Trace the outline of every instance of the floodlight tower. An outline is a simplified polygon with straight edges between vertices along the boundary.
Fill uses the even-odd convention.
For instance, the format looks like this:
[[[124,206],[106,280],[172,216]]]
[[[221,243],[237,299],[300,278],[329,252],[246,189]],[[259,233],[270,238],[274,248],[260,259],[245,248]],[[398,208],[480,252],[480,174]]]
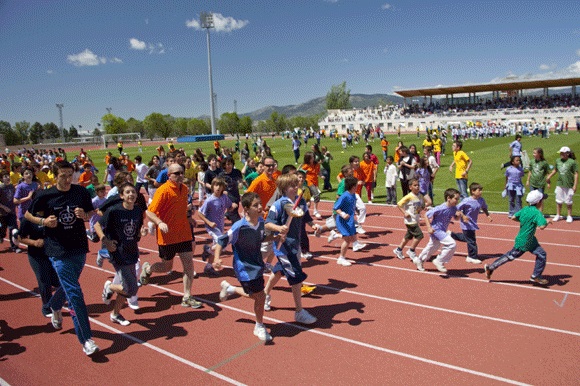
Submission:
[[[109,115],[110,113],[111,115],[112,108],[111,107],[107,107],[106,109]]]
[[[212,72],[211,60],[210,39],[210,34],[209,30],[214,27],[213,14],[209,12],[201,12],[200,17],[201,27],[206,29],[207,37],[207,45],[208,63],[209,85],[210,91],[211,115],[210,117],[212,134],[216,135],[215,118],[214,95],[213,89]]]
[[[59,110],[60,127],[59,128],[61,139],[64,144],[64,134],[63,115],[62,110],[64,106],[64,104],[60,103],[62,104],[56,104],[56,106]]]

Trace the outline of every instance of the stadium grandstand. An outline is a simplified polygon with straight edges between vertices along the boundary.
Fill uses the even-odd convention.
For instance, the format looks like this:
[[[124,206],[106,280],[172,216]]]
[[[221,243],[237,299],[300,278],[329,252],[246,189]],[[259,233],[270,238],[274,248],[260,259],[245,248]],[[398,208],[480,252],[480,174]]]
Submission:
[[[418,127],[437,126],[444,126],[450,123],[493,121],[500,123],[515,121],[550,122],[554,125],[569,121],[573,126],[580,122],[580,96],[577,92],[577,87],[580,83],[580,77],[560,79],[521,81],[473,85],[455,86],[402,90],[395,92],[406,99],[404,105],[392,105],[346,110],[329,110],[326,117],[318,123],[320,128],[326,131],[342,133],[370,126],[379,128],[385,131],[412,131]]]

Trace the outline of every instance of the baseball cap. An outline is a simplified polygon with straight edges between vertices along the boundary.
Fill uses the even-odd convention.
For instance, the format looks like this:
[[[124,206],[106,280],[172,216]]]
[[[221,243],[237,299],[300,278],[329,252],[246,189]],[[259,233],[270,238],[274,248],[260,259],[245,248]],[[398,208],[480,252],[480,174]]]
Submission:
[[[527,196],[526,195],[526,200],[530,205],[534,205],[547,198],[547,194],[544,194],[538,190],[534,190],[530,192],[529,192]]]
[[[559,153],[562,153],[571,152],[571,149],[569,147],[565,146],[564,146],[560,148]]]

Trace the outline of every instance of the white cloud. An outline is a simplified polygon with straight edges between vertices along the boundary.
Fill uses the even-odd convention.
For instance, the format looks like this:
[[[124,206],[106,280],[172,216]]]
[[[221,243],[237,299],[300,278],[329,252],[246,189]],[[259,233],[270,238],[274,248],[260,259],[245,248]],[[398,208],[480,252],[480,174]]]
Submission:
[[[216,32],[229,32],[240,29],[244,27],[249,24],[249,20],[237,20],[231,17],[226,17],[218,13],[214,13],[213,16],[214,28]],[[196,30],[202,30],[200,20],[194,19],[186,21],[186,27],[190,28],[194,28]]]
[[[130,43],[130,47],[131,49],[140,50],[144,50],[147,48],[147,44],[143,41],[141,41],[135,38],[131,38],[129,41]]]
[[[78,67],[87,66],[96,66],[100,64],[106,64],[107,62],[114,63],[122,63],[122,60],[118,58],[107,59],[106,57],[100,57],[95,54],[89,49],[85,49],[84,51],[77,54],[69,55],[67,57],[67,62],[73,65]]]
[[[511,72],[505,77],[500,77],[492,79],[490,83],[498,83],[516,81],[534,80],[553,79],[580,77],[580,61],[578,61],[565,68],[559,70],[555,70],[555,65],[550,67],[547,69],[541,68],[546,65],[540,66],[540,69],[544,71],[551,69],[550,71],[539,73],[534,74],[530,73],[519,75],[515,74]]]
[[[53,75],[54,71],[50,69],[48,71],[47,69],[47,74],[51,75],[52,73]]]
[[[336,3],[339,1],[337,0],[324,0],[325,2],[332,3]]]
[[[392,5],[388,3],[386,3],[382,5],[381,8],[383,10],[388,10],[392,8]]]
[[[539,67],[540,70],[545,71],[551,70],[556,68],[556,65],[554,64],[549,65],[547,64],[541,64]]]
[[[576,50],[576,55],[579,56],[580,56],[580,49]]]
[[[67,61],[75,66],[94,66],[98,65],[102,63],[106,63],[106,58],[99,57],[90,50],[86,48],[84,51],[77,54],[69,55],[67,57]]]
[[[148,43],[139,40],[135,38],[131,38],[129,41],[131,49],[138,50],[147,50],[151,54],[165,54],[165,49],[162,43]]]

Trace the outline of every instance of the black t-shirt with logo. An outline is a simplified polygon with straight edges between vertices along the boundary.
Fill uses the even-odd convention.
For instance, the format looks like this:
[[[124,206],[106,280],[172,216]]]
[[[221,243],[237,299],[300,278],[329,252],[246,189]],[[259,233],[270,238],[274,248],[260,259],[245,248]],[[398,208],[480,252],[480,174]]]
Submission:
[[[107,210],[99,221],[108,239],[117,241],[117,247],[116,251],[110,253],[112,263],[118,265],[131,265],[137,262],[139,255],[138,242],[140,239],[140,232],[143,222],[143,209],[136,205],[130,210],[123,207],[122,202]]]
[[[93,210],[90,195],[86,188],[79,185],[72,185],[68,191],[59,191],[55,186],[46,190],[38,191],[29,208],[28,211],[34,215],[46,218],[51,215],[55,215],[57,219],[57,227],[53,228],[45,227],[45,251],[47,256],[65,258],[70,255],[79,254],[85,254],[89,252],[85,225],[83,219],[77,218],[74,212],[75,208],[81,208],[87,213]]]

